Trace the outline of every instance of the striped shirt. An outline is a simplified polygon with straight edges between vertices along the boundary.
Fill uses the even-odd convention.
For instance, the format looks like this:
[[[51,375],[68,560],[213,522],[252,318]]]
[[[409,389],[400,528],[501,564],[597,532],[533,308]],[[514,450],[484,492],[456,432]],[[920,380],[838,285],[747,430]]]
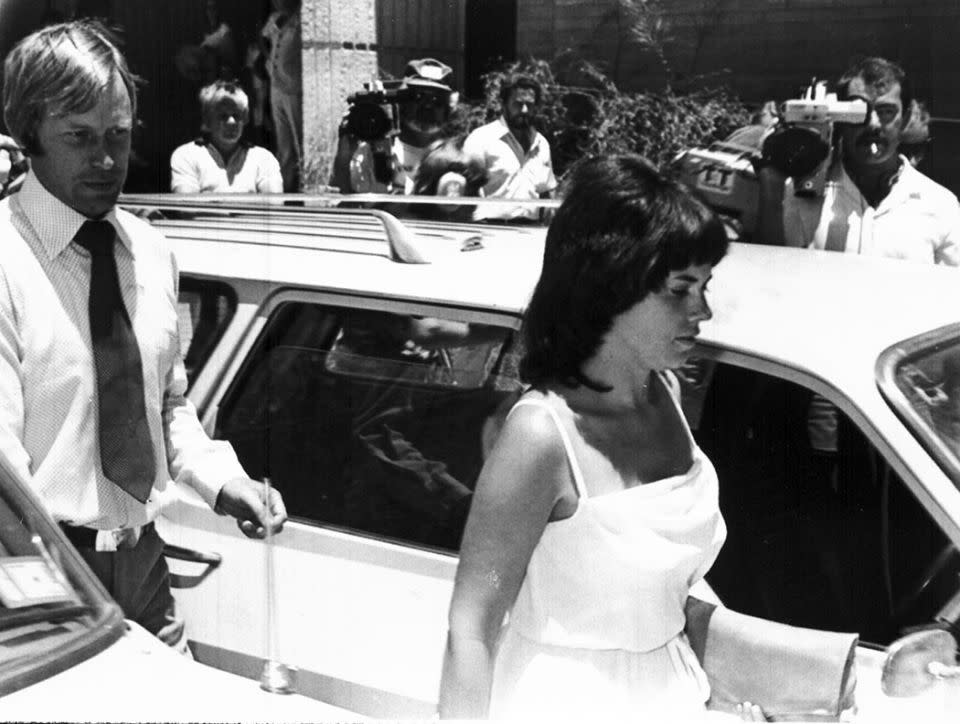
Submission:
[[[121,243],[114,248],[121,290],[139,345],[143,367],[146,413],[157,460],[168,464],[158,466],[152,494],[144,505],[104,478],[99,455],[97,388],[88,313],[91,254],[71,240],[86,218],[52,196],[31,173],[19,193],[0,202],[0,414],[0,450],[32,486],[56,520],[101,529],[139,526],[154,519],[171,491],[171,479],[191,485],[212,508],[224,482],[245,475],[229,443],[209,440],[185,394],[187,383],[179,347],[177,306],[178,274],[172,251],[159,231],[125,211],[114,209],[105,218],[115,226]]]

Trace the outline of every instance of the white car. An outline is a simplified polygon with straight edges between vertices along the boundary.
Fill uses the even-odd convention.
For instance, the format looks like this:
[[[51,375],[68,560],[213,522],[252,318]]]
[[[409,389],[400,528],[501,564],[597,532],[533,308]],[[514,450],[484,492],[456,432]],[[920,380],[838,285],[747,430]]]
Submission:
[[[545,231],[539,227],[398,220],[378,209],[329,208],[335,201],[305,197],[294,207],[257,208],[244,199],[207,201],[153,196],[123,200],[128,207],[152,218],[174,245],[181,271],[182,341],[192,385],[190,394],[209,432],[232,443],[247,471],[282,490],[292,520],[273,543],[273,631],[267,631],[267,593],[264,545],[244,538],[229,519],[213,517],[189,491],[160,518],[165,540],[202,554],[222,555],[222,566],[205,576],[197,563],[183,575],[192,582],[177,591],[197,658],[228,671],[254,676],[264,640],[273,635],[281,660],[299,668],[301,693],[378,718],[428,717],[435,711],[448,604],[471,490],[501,415],[517,393],[520,319],[539,272]],[[699,443],[717,466],[729,539],[707,581],[729,608],[797,625],[860,633],[857,695],[860,721],[895,712],[913,716],[949,683],[930,678],[927,697],[890,697],[880,689],[884,649],[909,629],[933,625],[958,631],[960,602],[960,271],[953,269],[803,250],[734,244],[710,283],[714,319],[703,326],[695,361],[682,371],[685,411]]]
[[[173,651],[136,624],[128,621],[32,493],[0,455],[0,719],[5,721],[86,722],[164,721],[169,722],[232,722],[356,720],[359,715],[302,696],[266,692],[256,682],[203,665]]]

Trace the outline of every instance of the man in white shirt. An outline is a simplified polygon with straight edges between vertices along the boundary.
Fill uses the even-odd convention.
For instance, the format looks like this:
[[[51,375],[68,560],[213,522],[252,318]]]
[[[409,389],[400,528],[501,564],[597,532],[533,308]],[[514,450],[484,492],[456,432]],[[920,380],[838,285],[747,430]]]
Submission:
[[[19,192],[0,202],[0,236],[5,242],[0,261],[0,451],[28,482],[126,614],[170,645],[186,652],[183,621],[176,612],[161,540],[152,523],[177,482],[192,486],[213,509],[235,517],[246,536],[263,537],[267,526],[278,531],[287,517],[279,494],[265,502],[265,486],[247,477],[228,443],[208,439],[189,400],[177,329],[177,267],[168,243],[157,230],[115,205],[126,177],[136,105],[135,79],[106,29],[92,20],[48,26],[24,38],[4,60],[3,115],[11,134],[29,155],[31,168]]]
[[[243,134],[249,114],[249,101],[246,93],[235,82],[217,80],[201,89],[199,96],[201,106],[202,128],[200,137],[177,148],[171,156],[171,190],[175,193],[217,192],[222,193],[283,193],[283,180],[279,163],[268,149],[245,142]]]
[[[903,132],[915,103],[905,73],[898,65],[880,58],[866,58],[849,69],[838,83],[838,95],[842,100],[863,99],[868,105],[867,119],[862,125],[836,123],[838,145],[822,196],[795,195],[792,182],[773,165],[761,163],[758,173],[760,185],[760,239],[764,242],[957,266],[960,262],[960,207],[954,194],[917,171],[899,151]]]
[[[464,143],[465,154],[478,156],[483,159],[490,179],[483,189],[485,197],[530,200],[550,197],[558,184],[553,171],[550,147],[545,137],[537,131],[535,126],[536,112],[542,100],[542,87],[533,77],[517,75],[504,80],[500,93],[502,114],[500,118],[471,132]],[[540,218],[539,210],[530,206],[498,205],[479,205],[474,213],[474,219],[533,220]]]

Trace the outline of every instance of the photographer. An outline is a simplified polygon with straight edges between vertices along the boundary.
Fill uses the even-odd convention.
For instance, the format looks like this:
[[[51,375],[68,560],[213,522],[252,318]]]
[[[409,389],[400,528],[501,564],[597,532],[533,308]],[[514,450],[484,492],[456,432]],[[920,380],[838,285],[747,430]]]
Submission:
[[[766,141],[764,157],[757,166],[760,189],[759,214],[760,239],[764,242],[957,266],[960,262],[960,207],[954,195],[916,170],[900,152],[903,134],[915,105],[904,70],[894,63],[881,58],[866,58],[851,66],[837,84],[839,100],[861,99],[867,103],[867,118],[862,124],[836,123],[837,147],[831,160],[822,194],[796,195],[793,182],[777,164],[769,162],[768,149],[774,134]]]
[[[450,67],[432,58],[409,61],[402,82],[355,94],[349,99],[351,106],[340,127],[340,136],[330,184],[344,193],[387,193],[408,194],[412,192],[417,169],[429,146],[443,135],[444,126],[450,115],[454,93],[447,83],[452,72]]]

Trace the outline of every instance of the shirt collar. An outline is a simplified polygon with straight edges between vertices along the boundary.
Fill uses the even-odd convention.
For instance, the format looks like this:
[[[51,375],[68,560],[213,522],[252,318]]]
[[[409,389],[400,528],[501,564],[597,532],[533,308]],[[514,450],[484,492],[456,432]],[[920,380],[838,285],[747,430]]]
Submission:
[[[14,195],[24,215],[36,233],[43,248],[51,259],[60,255],[70,244],[83,223],[90,219],[65,204],[50,193],[32,172],[28,172],[20,191]],[[117,218],[115,206],[101,219],[111,222],[123,245],[132,252],[129,240]]]
[[[524,152],[522,146],[507,124],[505,116],[501,115],[496,121],[499,125],[499,129],[501,133],[500,138],[517,149],[520,155],[529,154],[538,148],[541,138],[541,134],[534,128],[534,133],[533,140],[528,151]]]

